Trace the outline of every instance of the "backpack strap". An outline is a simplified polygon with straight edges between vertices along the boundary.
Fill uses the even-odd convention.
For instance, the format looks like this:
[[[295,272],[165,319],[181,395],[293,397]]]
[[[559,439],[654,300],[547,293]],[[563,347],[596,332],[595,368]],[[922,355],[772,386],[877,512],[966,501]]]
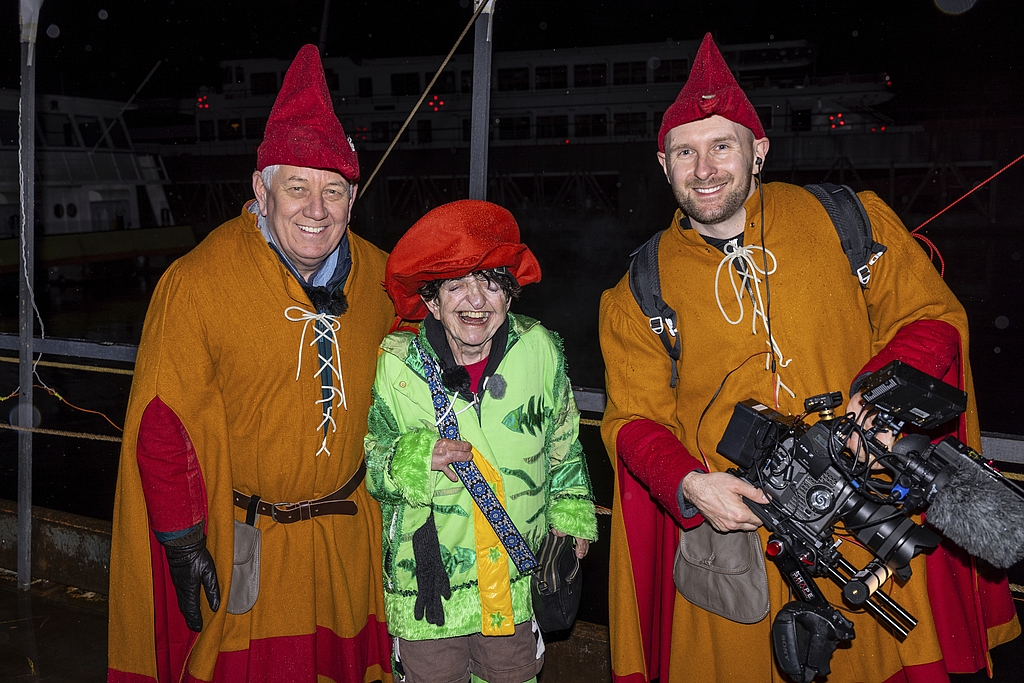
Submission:
[[[873,240],[871,224],[863,205],[853,190],[848,186],[829,183],[804,185],[804,188],[815,196],[826,210],[837,232],[843,249],[849,261],[853,275],[857,277],[862,289],[866,288],[870,279],[870,268],[886,250],[885,246]]]
[[[671,360],[671,374],[670,387],[675,388],[678,381],[677,360],[679,360],[681,347],[676,322],[676,312],[662,299],[658,255],[658,248],[664,230],[656,234],[630,254],[629,283],[632,294],[644,314],[648,316],[650,329],[660,338]]]

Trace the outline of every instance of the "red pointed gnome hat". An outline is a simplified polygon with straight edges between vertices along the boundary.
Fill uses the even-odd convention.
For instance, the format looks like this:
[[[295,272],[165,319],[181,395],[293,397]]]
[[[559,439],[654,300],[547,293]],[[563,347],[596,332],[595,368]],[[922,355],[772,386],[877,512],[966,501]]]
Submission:
[[[658,135],[659,152],[665,152],[664,139],[668,131],[675,127],[706,118],[716,114],[751,129],[756,140],[765,137],[765,132],[753,106],[738,84],[713,40],[711,34],[707,33],[698,49],[688,79],[673,104],[665,111]]]
[[[511,213],[498,205],[482,200],[461,200],[434,208],[412,225],[391,252],[386,265],[385,288],[394,303],[397,315],[407,320],[422,320],[429,312],[417,292],[426,282],[442,279],[457,279],[477,271],[506,266],[521,286],[541,280],[541,271],[538,261],[528,247],[520,242],[519,227]]]
[[[359,166],[356,153],[334,111],[317,47],[310,43],[301,48],[288,70],[267,122],[264,139],[257,151],[257,170],[261,171],[268,166],[280,164],[336,171],[353,184],[359,180]]]

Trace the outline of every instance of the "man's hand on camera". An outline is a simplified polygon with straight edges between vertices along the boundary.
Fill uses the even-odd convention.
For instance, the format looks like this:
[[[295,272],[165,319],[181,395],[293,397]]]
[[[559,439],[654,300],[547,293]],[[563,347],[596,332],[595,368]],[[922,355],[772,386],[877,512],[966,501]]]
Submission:
[[[761,521],[747,506],[743,500],[745,498],[757,503],[766,504],[770,501],[761,490],[730,474],[722,472],[705,473],[694,471],[684,477],[681,484],[685,498],[698,508],[706,520],[718,531],[753,530],[761,526]]]
[[[865,413],[866,408],[861,391],[851,396],[846,408],[846,415],[852,414],[854,422],[863,429],[869,429],[874,425],[875,417],[873,413]],[[855,430],[851,434],[845,446],[862,462],[868,461],[869,453],[862,446],[859,433]],[[885,429],[877,433],[874,437],[887,448],[891,448],[895,440],[895,435]],[[881,467],[872,463],[872,470]]]

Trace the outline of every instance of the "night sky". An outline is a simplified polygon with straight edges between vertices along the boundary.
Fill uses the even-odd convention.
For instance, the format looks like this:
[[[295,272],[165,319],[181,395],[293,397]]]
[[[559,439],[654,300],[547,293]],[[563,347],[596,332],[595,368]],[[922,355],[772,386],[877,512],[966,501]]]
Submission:
[[[1019,7],[1015,0],[978,0],[970,10],[958,15],[945,14],[935,5],[970,5],[972,0],[889,0],[800,2],[776,0],[695,3],[679,0],[498,0],[494,34],[496,49],[534,49],[701,38],[709,30],[722,44],[807,38],[819,47],[818,74],[889,72],[898,96],[888,112],[904,122],[942,116],[1019,116],[1024,94],[1024,54]],[[199,86],[216,83],[219,59],[265,56],[291,58],[302,44],[319,40],[323,3],[304,0],[242,2],[237,0],[46,0],[42,8],[37,50],[37,88],[40,93],[77,95],[124,100],[130,97],[157,61],[164,60],[138,98],[191,97]],[[327,53],[355,58],[446,53],[471,14],[470,0],[333,0],[328,24]],[[0,35],[0,87],[17,88],[19,80],[17,0],[5,0]],[[471,33],[462,50],[472,49]]]

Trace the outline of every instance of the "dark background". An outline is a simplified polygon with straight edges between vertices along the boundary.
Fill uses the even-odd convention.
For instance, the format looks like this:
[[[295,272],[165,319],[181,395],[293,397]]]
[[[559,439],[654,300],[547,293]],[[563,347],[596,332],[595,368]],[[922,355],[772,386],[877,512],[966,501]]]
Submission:
[[[936,5],[971,5],[970,0],[764,1],[729,1],[701,4],[677,0],[497,0],[493,43],[496,50],[558,48],[699,38],[710,30],[720,44],[808,38],[820,48],[819,73],[890,73],[897,96],[887,112],[902,123],[947,116],[1017,116],[1024,91],[1024,49],[1021,44],[1020,6],[1012,0],[980,0],[959,16],[945,13]],[[258,57],[292,58],[303,43],[319,43],[324,3],[305,0],[250,1],[144,0],[46,0],[39,16],[37,79],[38,92],[128,100],[159,59],[161,66],[139,94],[140,99],[192,96],[198,87],[219,82],[217,63],[223,59]],[[445,54],[471,15],[471,0],[335,0],[330,5],[325,54],[350,58]],[[19,79],[18,2],[3,0],[5,20],[0,28],[0,87],[17,88]],[[46,33],[52,26],[60,30],[55,39]],[[472,50],[472,34],[461,49]]]

